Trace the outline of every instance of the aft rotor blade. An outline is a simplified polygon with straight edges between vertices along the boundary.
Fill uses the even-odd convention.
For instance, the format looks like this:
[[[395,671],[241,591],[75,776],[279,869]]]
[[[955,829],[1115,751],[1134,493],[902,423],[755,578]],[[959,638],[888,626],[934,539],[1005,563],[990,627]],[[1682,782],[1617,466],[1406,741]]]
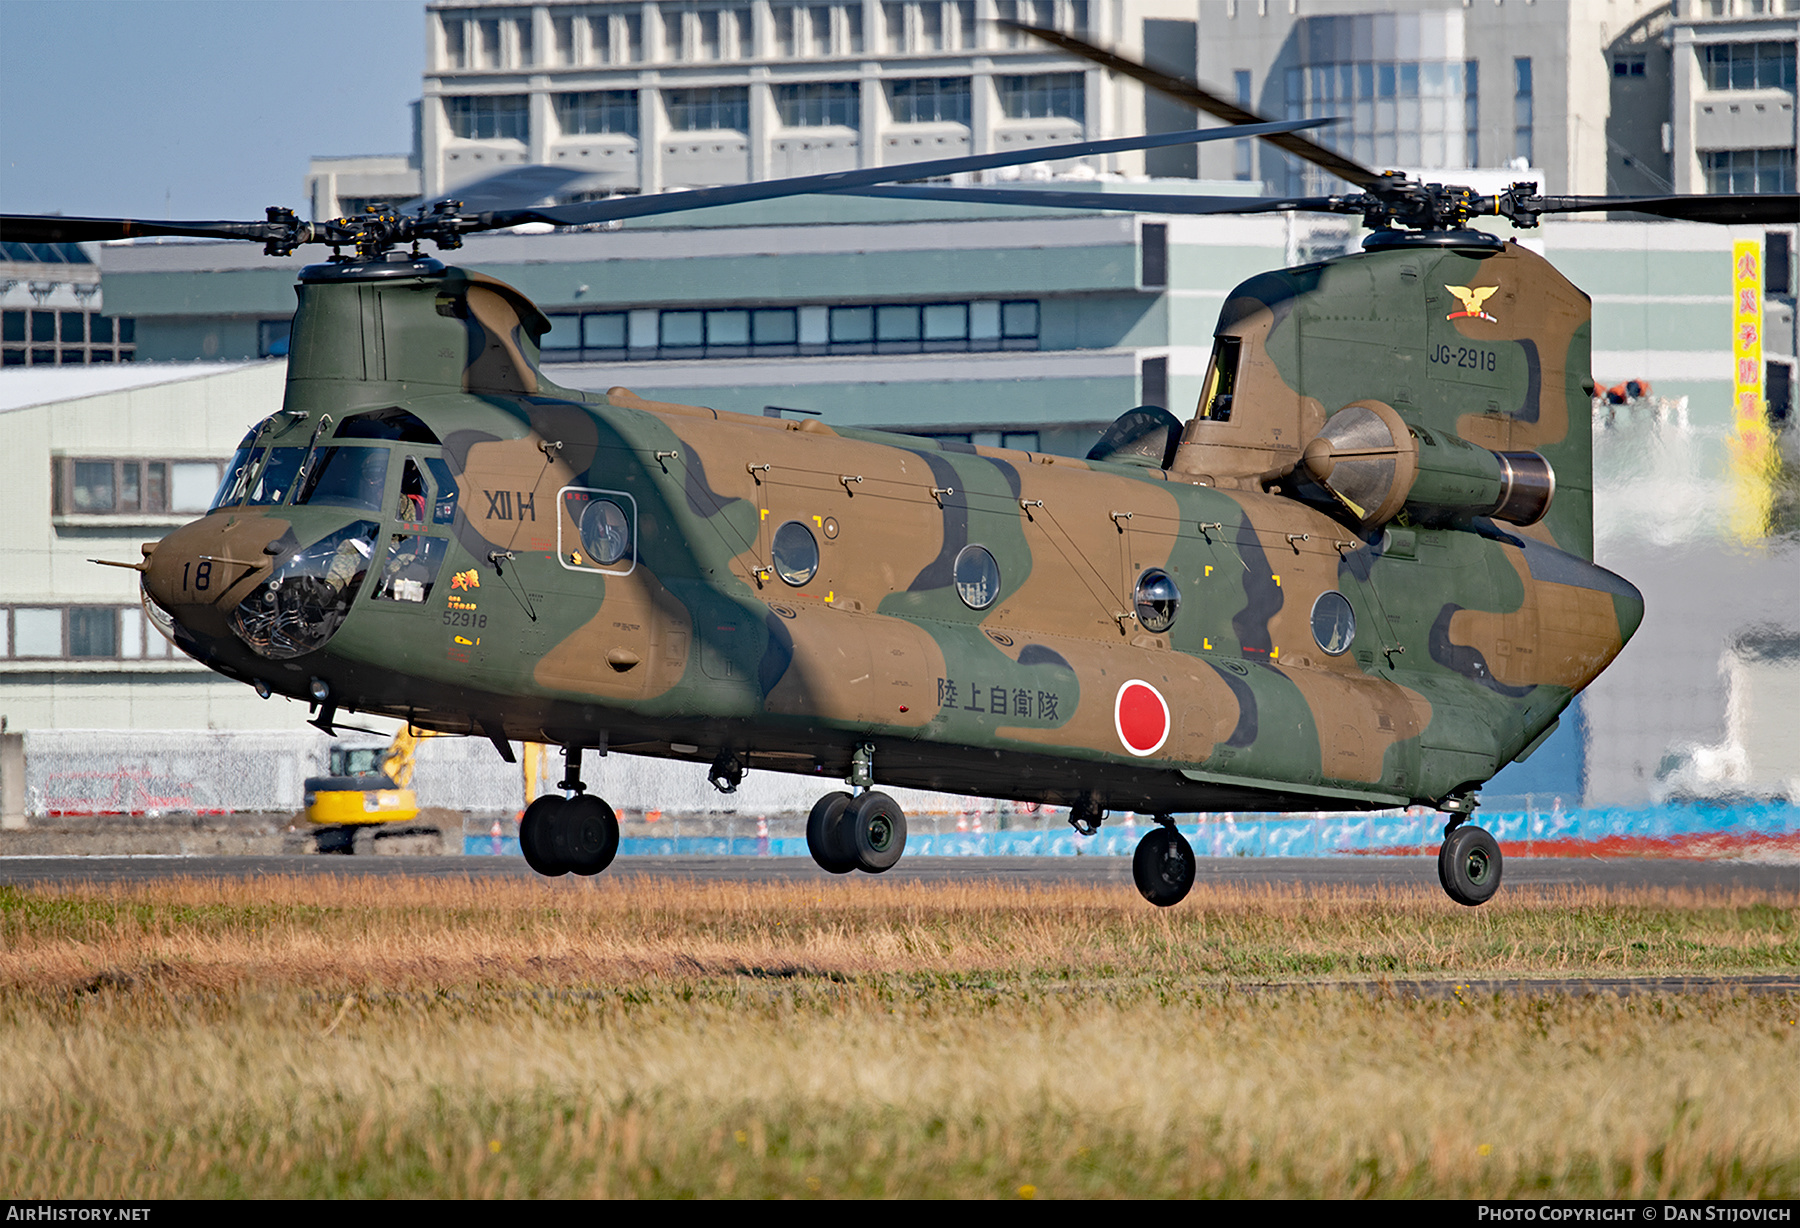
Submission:
[[[619,197],[570,205],[482,214],[477,229],[501,228],[528,222],[578,225],[918,179],[926,179],[1016,165],[1167,146],[1286,133],[1333,123],[1331,119],[1286,121],[1023,148],[1002,153],[975,155],[646,196]]]
[[[51,215],[8,215],[0,215],[0,241],[38,244],[113,240],[138,237],[172,236],[267,241],[273,229],[267,222],[196,221],[149,221],[133,219],[70,217]]]
[[[1721,224],[1792,224],[1800,220],[1800,194],[1781,194],[1670,195],[1645,197],[1598,197],[1594,196],[1546,197],[1531,199],[1527,205],[1533,213],[1561,213],[1603,211],[1644,213],[1667,218]]]
[[[1060,31],[999,19],[1002,27],[1031,35],[1079,57],[1135,79],[1142,84],[1184,104],[1232,124],[1249,125],[1265,122],[1260,116],[1202,88],[1196,82],[1163,72]],[[1291,133],[1265,136],[1267,142],[1366,190],[1377,190],[1390,180],[1350,159],[1298,135]]]
[[[976,187],[966,188],[936,185],[894,185],[841,190],[838,195],[1026,206],[1116,210],[1146,213],[1183,214],[1250,214],[1293,211],[1330,212],[1360,212],[1334,197],[1281,198],[1079,191]]]

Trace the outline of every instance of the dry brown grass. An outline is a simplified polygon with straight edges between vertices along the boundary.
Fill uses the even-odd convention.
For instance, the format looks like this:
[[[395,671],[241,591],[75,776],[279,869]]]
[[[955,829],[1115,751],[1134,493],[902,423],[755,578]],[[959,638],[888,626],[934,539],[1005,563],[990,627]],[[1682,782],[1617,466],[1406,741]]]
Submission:
[[[1396,998],[1328,982],[1593,974],[1794,974],[1800,967],[1800,899],[1751,893],[1514,891],[1476,912],[1421,892],[1202,889],[1181,909],[1158,913],[1114,889],[840,881],[795,886],[633,881],[561,883],[298,879],[0,891],[0,1196],[363,1195],[961,1195],[1793,1196],[1800,1191],[1800,1031],[1794,996]]]

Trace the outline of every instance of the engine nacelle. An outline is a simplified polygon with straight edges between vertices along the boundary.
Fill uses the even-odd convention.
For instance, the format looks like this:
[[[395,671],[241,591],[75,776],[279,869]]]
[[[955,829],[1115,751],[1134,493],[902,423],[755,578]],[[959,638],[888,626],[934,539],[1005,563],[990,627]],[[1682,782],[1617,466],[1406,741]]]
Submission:
[[[1423,521],[1461,516],[1487,516],[1518,525],[1534,524],[1547,513],[1555,492],[1555,476],[1548,459],[1535,452],[1494,452],[1445,432],[1409,426],[1392,407],[1377,401],[1358,401],[1335,413],[1304,450],[1299,470],[1338,499],[1366,528],[1386,523],[1404,510]]]

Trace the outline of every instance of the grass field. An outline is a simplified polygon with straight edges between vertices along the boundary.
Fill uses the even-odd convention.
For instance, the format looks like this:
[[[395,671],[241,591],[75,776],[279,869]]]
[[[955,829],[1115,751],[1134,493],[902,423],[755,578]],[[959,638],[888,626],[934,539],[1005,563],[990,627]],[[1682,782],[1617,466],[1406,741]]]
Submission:
[[[1389,981],[1800,973],[1800,896],[1510,889],[1481,910],[1460,909],[1433,892],[1198,889],[1181,908],[1159,912],[1117,888],[926,885],[866,880],[764,886],[635,881],[451,882],[380,878],[0,890],[0,1197],[367,1196],[1138,1196],[1142,1195],[1800,1197],[1800,996],[1735,993],[1613,996],[1384,993]]]

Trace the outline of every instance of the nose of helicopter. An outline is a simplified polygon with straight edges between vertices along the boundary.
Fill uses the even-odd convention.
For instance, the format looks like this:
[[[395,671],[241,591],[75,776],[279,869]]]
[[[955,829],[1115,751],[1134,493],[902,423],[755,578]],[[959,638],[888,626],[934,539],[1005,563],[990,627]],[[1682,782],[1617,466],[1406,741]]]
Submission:
[[[228,635],[230,612],[271,572],[275,557],[280,554],[287,525],[267,517],[214,513],[173,531],[148,550],[142,584],[148,597],[179,625],[203,641]]]

